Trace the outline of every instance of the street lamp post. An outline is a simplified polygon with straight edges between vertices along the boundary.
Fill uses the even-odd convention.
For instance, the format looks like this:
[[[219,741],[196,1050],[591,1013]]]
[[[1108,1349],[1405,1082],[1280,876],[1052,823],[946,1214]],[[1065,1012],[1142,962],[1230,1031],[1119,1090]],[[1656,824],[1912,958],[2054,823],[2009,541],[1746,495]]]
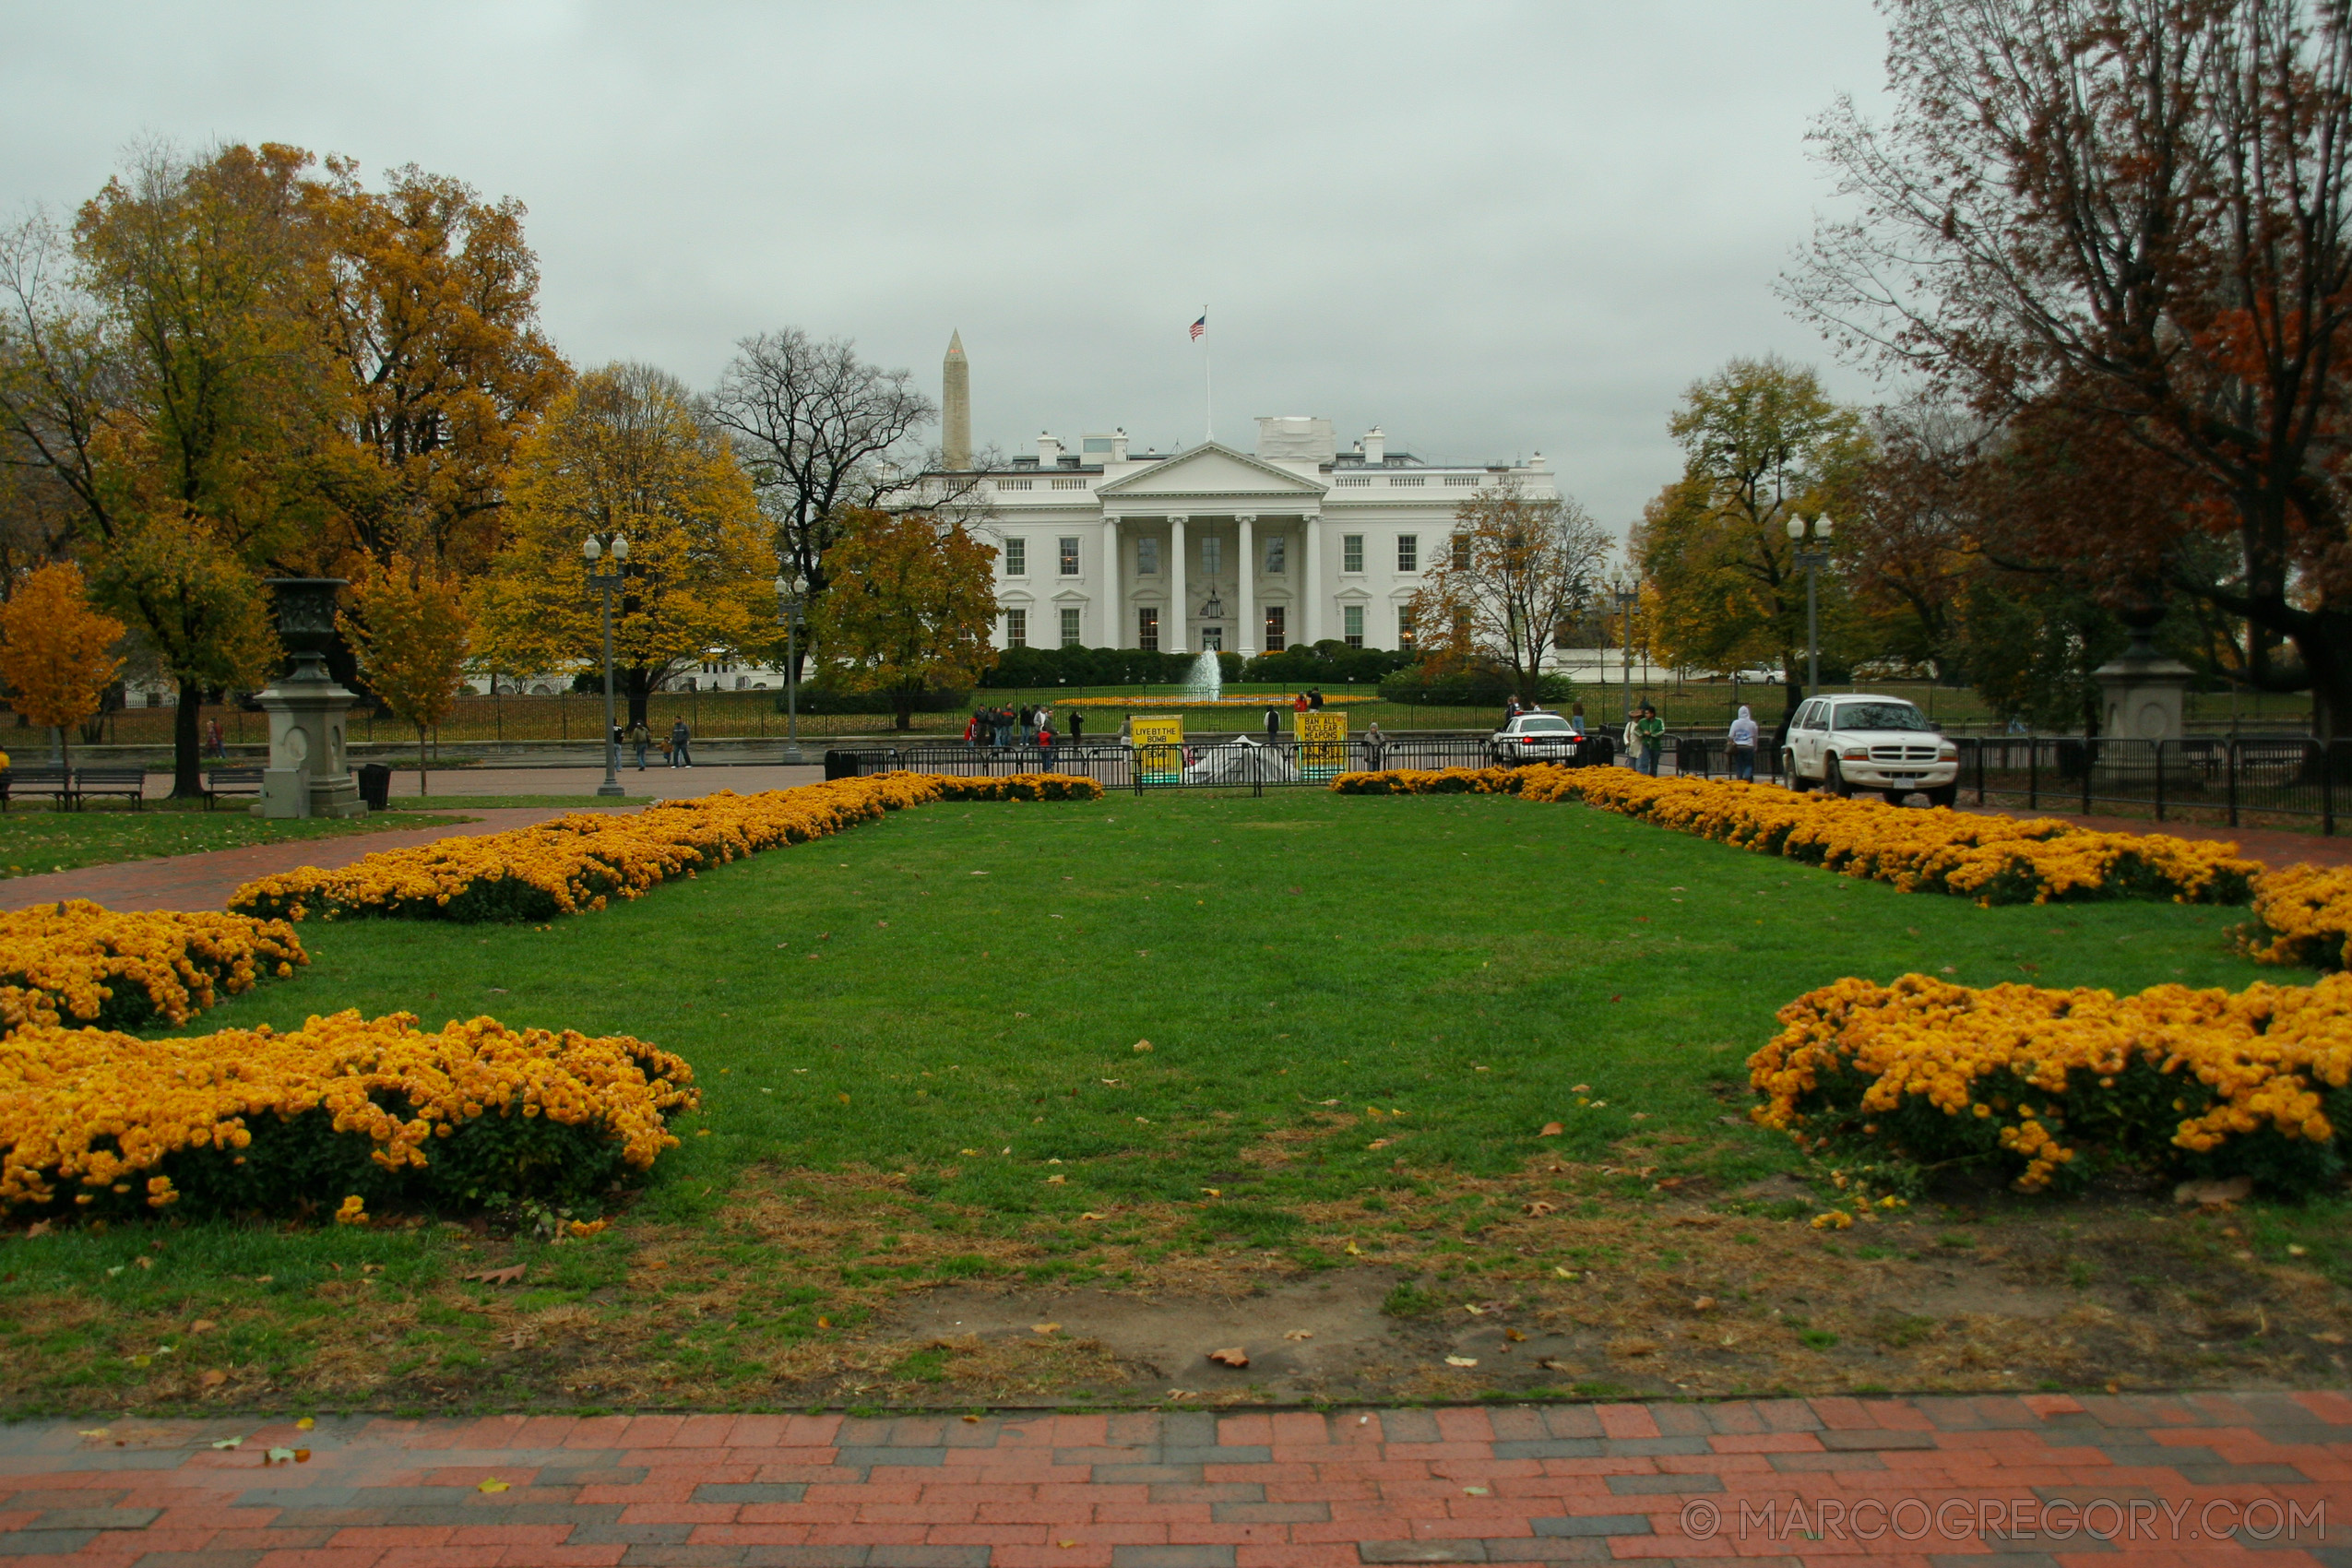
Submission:
[[[1614,594],[1622,620],[1621,652],[1622,671],[1625,683],[1625,694],[1629,713],[1632,706],[1631,694],[1631,622],[1633,607],[1638,596],[1634,589],[1620,586]]]
[[[1788,537],[1799,545],[1792,559],[1807,575],[1808,644],[1807,650],[1807,696],[1814,695],[1819,685],[1818,662],[1818,618],[1817,588],[1819,569],[1830,560],[1826,547],[1832,533],[1832,521],[1826,513],[1809,522],[1792,515],[1787,524]]]
[[[623,587],[629,549],[625,536],[616,531],[602,540],[591,533],[583,544],[583,553],[588,564],[588,583],[601,593],[604,706],[605,778],[595,792],[600,797],[622,798],[626,794],[618,778],[619,742],[615,728],[612,617],[614,593]],[[610,561],[609,570],[599,570],[600,560]]]
[[[800,748],[797,731],[798,636],[804,626],[805,598],[793,579],[780,576],[775,580],[778,619],[787,630],[788,742],[784,759],[787,765],[797,766],[804,761]]]

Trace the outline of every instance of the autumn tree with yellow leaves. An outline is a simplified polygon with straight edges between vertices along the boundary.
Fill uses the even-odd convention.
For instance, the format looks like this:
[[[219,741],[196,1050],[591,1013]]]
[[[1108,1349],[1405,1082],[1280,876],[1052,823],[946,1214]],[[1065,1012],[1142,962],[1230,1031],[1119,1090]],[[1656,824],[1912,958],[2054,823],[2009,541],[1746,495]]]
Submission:
[[[1572,498],[1530,498],[1515,479],[1507,479],[1467,499],[1457,507],[1452,535],[1432,564],[1409,607],[1429,662],[1486,666],[1502,671],[1523,700],[1535,701],[1544,659],[1559,637],[1584,617],[1594,600],[1611,544],[1605,530]]]
[[[773,586],[777,566],[753,492],[725,439],[700,422],[691,392],[674,378],[643,364],[615,363],[587,374],[560,397],[519,451],[508,509],[512,538],[474,595],[471,606],[481,629],[479,657],[496,670],[549,671],[601,659],[600,600],[588,586],[584,540],[624,534],[630,544],[613,624],[615,671],[628,700],[628,723],[645,720],[649,695],[666,680],[718,651],[764,651],[778,640]]]
[[[1629,540],[1629,552],[1643,577],[1653,652],[1666,662],[1727,670],[1764,662],[1783,668],[1787,703],[1792,710],[1803,695],[1807,585],[1786,525],[1837,511],[1869,445],[1859,415],[1832,400],[1814,372],[1768,355],[1761,360],[1737,359],[1689,389],[1669,429],[1686,455],[1683,475],[1652,501]],[[1821,576],[1823,646],[1835,646],[1850,608],[1843,572],[1834,565]]]
[[[428,793],[427,731],[446,719],[463,688],[473,629],[460,587],[450,576],[398,553],[387,564],[368,564],[352,585],[351,608],[338,617],[365,682],[396,716],[416,728],[420,751],[420,796]]]
[[[909,731],[917,702],[924,692],[969,688],[996,659],[991,638],[996,616],[993,568],[996,549],[975,539],[962,525],[924,513],[894,514],[851,506],[840,510],[831,558],[832,586],[816,605],[812,636],[825,679],[849,689],[886,693],[893,701],[896,729]]]
[[[35,724],[56,727],[65,748],[65,762],[70,769],[70,728],[98,712],[105,691],[124,661],[111,650],[126,630],[123,623],[91,606],[81,570],[71,563],[56,563],[35,571],[18,582],[0,611],[0,677],[8,683],[10,706]]]

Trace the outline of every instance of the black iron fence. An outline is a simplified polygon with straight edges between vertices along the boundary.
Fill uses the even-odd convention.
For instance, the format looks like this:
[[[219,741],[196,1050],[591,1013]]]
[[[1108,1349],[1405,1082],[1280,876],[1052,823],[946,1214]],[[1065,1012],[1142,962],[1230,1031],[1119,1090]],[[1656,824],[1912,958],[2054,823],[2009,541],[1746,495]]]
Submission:
[[[1287,736],[1267,742],[1252,737],[1195,738],[1176,745],[1132,745],[1116,742],[987,747],[951,744],[833,749],[825,754],[827,778],[863,776],[899,770],[984,777],[1041,772],[1089,777],[1110,790],[1131,790],[1167,788],[1243,788],[1259,793],[1268,787],[1324,786],[1340,774],[1395,769],[1483,768],[1495,761],[1488,736],[1415,736],[1374,742],[1360,736],[1338,742],[1303,742]],[[1608,749],[1605,742],[1594,747],[1596,759]]]

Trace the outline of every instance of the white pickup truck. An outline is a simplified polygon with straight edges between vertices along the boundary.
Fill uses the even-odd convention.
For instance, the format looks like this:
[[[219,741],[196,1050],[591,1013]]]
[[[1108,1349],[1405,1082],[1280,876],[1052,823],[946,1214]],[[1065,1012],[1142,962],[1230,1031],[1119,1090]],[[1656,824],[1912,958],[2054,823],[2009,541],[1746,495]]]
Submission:
[[[1859,791],[1878,792],[1898,805],[1913,793],[1924,793],[1931,805],[1951,806],[1956,802],[1959,754],[1957,745],[1940,735],[1914,705],[1900,698],[1858,694],[1812,698],[1800,707],[1788,732],[1782,755],[1783,772],[1792,789],[1802,791],[1818,785],[1833,795],[1850,796]]]

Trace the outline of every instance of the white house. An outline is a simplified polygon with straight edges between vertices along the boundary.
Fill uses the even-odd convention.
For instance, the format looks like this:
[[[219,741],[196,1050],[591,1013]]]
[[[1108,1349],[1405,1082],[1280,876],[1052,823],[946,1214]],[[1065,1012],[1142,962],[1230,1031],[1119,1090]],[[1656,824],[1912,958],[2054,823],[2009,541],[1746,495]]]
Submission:
[[[1457,505],[1479,490],[1515,478],[1530,499],[1556,498],[1560,491],[1540,452],[1517,464],[1438,465],[1390,448],[1378,428],[1341,453],[1328,420],[1302,417],[1261,417],[1253,453],[1210,441],[1172,454],[1131,451],[1124,431],[1083,435],[1074,450],[1041,434],[1036,456],[1015,457],[1005,468],[957,469],[989,510],[997,556],[998,646],[1126,647],[1185,652],[1226,650],[1253,654],[1329,638],[1355,647],[1395,649],[1411,642],[1408,603],[1452,532]],[[967,369],[959,340],[948,351],[943,447],[952,467],[971,462]]]

